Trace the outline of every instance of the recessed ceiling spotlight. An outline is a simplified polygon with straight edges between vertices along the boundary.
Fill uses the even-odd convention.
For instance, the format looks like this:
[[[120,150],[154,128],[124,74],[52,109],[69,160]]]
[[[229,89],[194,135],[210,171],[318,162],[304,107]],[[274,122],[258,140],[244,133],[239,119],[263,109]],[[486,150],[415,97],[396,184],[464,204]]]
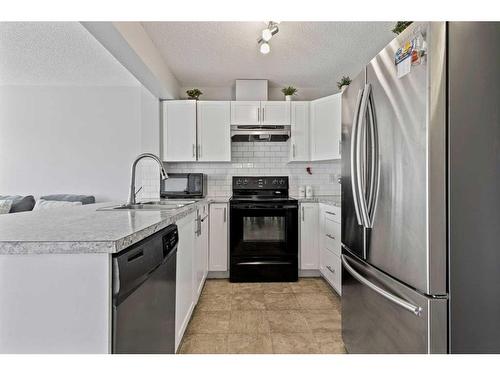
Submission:
[[[264,54],[266,54],[270,52],[270,47],[268,43],[271,39],[279,30],[278,25],[279,22],[268,21],[267,28],[262,31],[261,36],[258,40],[258,44],[260,45],[260,52]]]

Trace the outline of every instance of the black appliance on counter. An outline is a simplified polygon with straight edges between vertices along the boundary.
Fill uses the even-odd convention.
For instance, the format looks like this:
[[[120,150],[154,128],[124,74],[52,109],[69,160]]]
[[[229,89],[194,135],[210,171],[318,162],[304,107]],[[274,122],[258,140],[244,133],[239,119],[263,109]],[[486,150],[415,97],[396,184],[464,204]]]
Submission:
[[[161,180],[160,193],[161,198],[182,199],[203,198],[207,192],[207,175],[200,173],[168,173],[168,178],[164,180]]]
[[[233,195],[230,201],[230,282],[263,282],[298,281],[298,201],[288,197],[288,177],[284,176],[272,177],[260,177],[238,176],[233,178]]]
[[[176,295],[176,258],[178,239],[177,225],[173,224],[135,244],[123,251],[113,256],[113,298],[112,302],[113,310],[113,329],[112,352],[119,354],[175,354],[175,317]]]

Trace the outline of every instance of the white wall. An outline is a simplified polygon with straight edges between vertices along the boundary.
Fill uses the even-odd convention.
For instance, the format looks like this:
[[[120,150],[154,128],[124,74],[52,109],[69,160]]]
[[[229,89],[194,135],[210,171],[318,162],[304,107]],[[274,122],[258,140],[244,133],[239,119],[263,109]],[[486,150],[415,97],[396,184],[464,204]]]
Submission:
[[[110,87],[92,87],[2,86],[0,91],[0,191],[4,194],[39,195],[59,193],[91,194],[101,201],[126,198],[129,184],[129,167],[134,157],[140,152],[141,125],[140,88]]]

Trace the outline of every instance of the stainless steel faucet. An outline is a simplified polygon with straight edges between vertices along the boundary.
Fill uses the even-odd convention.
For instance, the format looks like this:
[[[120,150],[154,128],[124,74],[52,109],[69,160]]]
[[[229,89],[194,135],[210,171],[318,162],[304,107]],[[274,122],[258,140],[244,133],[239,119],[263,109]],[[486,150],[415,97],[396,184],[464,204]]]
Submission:
[[[128,201],[127,204],[130,205],[136,204],[136,200],[135,181],[136,166],[139,161],[144,158],[150,158],[154,160],[159,164],[160,168],[160,173],[162,180],[169,178],[165,170],[162,162],[159,157],[151,153],[143,153],[136,157],[132,165],[131,170],[131,182]]]

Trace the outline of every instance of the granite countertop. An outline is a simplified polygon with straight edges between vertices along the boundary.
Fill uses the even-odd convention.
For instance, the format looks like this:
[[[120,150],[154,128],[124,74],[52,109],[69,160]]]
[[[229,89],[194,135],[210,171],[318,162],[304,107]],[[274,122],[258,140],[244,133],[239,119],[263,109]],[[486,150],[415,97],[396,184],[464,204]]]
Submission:
[[[194,211],[200,204],[209,203],[227,202],[230,197],[209,197],[175,210],[113,210],[99,211],[98,209],[121,204],[113,202],[100,203],[76,207],[71,207],[0,215],[0,254],[87,253],[116,253],[162,229]]]
[[[300,203],[304,202],[305,203],[321,203],[331,205],[338,207],[341,207],[341,196],[339,195],[325,195],[323,196],[315,196],[311,198],[301,198],[295,197],[299,202]]]

